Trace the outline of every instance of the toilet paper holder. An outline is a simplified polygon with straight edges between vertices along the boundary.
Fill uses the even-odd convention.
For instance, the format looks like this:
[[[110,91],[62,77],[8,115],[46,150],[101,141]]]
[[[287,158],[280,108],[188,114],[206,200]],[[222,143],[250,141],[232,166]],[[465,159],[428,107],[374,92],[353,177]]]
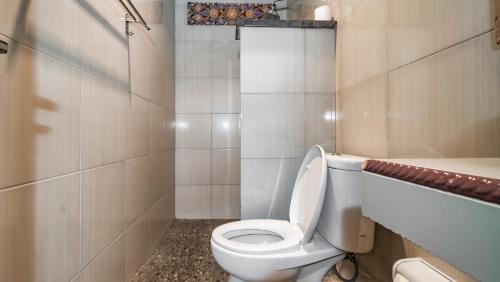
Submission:
[[[2,40],[0,40],[0,54],[6,54],[8,51],[8,43]]]

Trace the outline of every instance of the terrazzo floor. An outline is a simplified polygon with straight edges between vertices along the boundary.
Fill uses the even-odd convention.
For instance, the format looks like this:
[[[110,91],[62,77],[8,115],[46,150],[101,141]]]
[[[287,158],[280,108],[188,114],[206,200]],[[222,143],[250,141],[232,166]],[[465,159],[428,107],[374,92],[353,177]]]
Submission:
[[[216,227],[230,221],[224,220],[175,220],[160,242],[153,254],[143,266],[136,273],[133,282],[182,281],[227,281],[228,277],[227,273],[221,268],[217,264],[211,254],[210,243],[211,233]],[[328,282],[339,281],[329,274],[323,281]]]

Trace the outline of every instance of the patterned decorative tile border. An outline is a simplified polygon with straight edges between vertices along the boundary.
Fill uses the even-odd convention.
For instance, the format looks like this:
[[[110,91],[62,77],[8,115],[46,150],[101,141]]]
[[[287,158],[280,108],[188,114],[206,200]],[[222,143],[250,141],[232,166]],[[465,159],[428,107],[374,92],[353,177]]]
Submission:
[[[246,19],[259,20],[271,9],[272,5],[270,4],[247,4],[225,3],[208,3],[188,2],[187,9],[188,25],[235,25],[238,19]]]
[[[369,160],[364,163],[363,168],[365,171],[401,180],[406,181],[436,189],[469,197],[493,203],[500,204],[500,179],[494,179],[470,175],[451,172],[432,169],[377,160]]]

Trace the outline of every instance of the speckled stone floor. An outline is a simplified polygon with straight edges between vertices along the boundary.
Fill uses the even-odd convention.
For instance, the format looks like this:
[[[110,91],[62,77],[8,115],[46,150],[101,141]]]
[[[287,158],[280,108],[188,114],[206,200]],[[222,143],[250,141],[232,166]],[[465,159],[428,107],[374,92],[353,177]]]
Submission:
[[[210,246],[210,241],[211,233],[216,227],[230,221],[224,220],[175,220],[146,264],[139,269],[136,274],[133,282],[186,281],[227,281],[228,277],[224,270],[219,267],[212,256]],[[330,273],[323,281],[333,282],[337,280]]]

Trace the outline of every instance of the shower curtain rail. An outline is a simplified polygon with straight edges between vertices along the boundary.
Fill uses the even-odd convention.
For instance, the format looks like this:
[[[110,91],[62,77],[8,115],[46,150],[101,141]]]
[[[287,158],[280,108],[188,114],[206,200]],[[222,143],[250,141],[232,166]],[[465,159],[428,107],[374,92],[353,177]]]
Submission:
[[[128,4],[129,5],[125,4],[124,0],[118,0],[121,4],[129,17],[129,21],[141,24],[142,25],[149,31],[151,29],[146,22],[139,11],[138,11],[136,7],[132,2],[131,0],[125,0]]]

